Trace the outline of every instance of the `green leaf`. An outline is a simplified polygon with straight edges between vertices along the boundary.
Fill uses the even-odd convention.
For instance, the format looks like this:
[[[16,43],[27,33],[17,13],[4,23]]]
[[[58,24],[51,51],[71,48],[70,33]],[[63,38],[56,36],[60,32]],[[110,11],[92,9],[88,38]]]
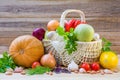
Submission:
[[[27,70],[27,74],[31,75],[38,74],[43,74],[47,72],[50,72],[51,70],[51,69],[47,67],[37,66],[36,68],[30,69]]]
[[[103,44],[103,48],[102,49],[103,53],[105,51],[111,51],[111,48],[110,48],[112,44],[111,42],[104,38],[102,38]]]
[[[58,27],[56,31],[59,35],[63,36],[65,34],[64,29],[65,28],[59,27]]]
[[[74,29],[72,28],[70,28],[70,32],[65,32],[63,28],[62,27],[58,27],[56,31],[57,31],[57,33],[61,36],[63,36],[66,46],[65,44],[65,48],[68,52],[68,54],[73,54],[71,53],[77,50],[77,47],[76,49],[77,43],[76,42],[77,40],[74,33]]]
[[[5,52],[2,54],[2,58],[0,58],[0,72],[5,72],[7,68],[12,68],[13,70],[16,66],[12,59],[8,54],[9,53]]]

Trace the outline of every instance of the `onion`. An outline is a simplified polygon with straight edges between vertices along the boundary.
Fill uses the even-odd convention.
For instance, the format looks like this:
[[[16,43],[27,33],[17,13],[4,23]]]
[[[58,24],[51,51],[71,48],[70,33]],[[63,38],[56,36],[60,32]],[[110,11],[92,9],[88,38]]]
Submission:
[[[41,65],[42,65],[46,67],[53,68],[51,69],[55,68],[56,64],[56,61],[53,55],[52,56],[52,52],[48,52],[50,53],[43,55],[40,61]]]
[[[50,31],[56,31],[56,30],[59,26],[59,22],[56,20],[50,20],[47,25],[47,30]]]
[[[42,40],[43,39],[45,34],[45,30],[42,28],[37,28],[33,31],[32,35],[36,37],[37,39]]]

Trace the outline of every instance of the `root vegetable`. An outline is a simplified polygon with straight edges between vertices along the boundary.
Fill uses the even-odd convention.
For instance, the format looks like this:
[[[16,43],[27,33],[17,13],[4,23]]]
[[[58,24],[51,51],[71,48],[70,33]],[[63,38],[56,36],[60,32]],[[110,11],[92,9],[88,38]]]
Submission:
[[[46,66],[44,67],[54,68],[56,65],[56,61],[53,55],[52,56],[52,52],[48,52],[50,53],[43,55],[40,61],[41,65]]]
[[[42,40],[43,39],[45,34],[45,30],[42,28],[37,28],[33,31],[32,35],[36,37],[37,39]]]
[[[50,31],[54,31],[58,28],[56,27],[59,27],[59,22],[56,20],[52,20],[48,22],[47,26],[47,30]]]

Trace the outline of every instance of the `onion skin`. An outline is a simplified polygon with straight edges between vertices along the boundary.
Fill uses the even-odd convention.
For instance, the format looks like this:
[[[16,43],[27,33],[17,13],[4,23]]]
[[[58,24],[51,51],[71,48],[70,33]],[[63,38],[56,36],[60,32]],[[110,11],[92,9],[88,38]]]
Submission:
[[[50,53],[43,55],[40,61],[41,65],[47,67],[51,68],[51,69],[55,68],[56,64],[56,61],[53,55],[52,56],[52,52],[48,52]]]
[[[59,22],[56,20],[52,20],[48,22],[47,26],[47,30],[50,31],[56,31],[56,30],[59,26]]]

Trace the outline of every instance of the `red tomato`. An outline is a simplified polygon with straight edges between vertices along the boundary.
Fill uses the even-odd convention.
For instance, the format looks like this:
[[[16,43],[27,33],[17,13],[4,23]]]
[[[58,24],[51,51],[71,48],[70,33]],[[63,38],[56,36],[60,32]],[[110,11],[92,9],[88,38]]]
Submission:
[[[85,62],[86,63],[83,63],[80,67],[85,69],[87,71],[91,70],[90,69],[90,65],[89,64]]]
[[[40,66],[40,63],[39,62],[35,62],[32,64],[32,68],[37,68],[35,67]]]
[[[100,69],[99,63],[95,62],[91,64],[91,69],[97,71]]]
[[[82,22],[80,20],[76,20],[74,24],[74,28],[78,26],[76,25],[78,25]]]

